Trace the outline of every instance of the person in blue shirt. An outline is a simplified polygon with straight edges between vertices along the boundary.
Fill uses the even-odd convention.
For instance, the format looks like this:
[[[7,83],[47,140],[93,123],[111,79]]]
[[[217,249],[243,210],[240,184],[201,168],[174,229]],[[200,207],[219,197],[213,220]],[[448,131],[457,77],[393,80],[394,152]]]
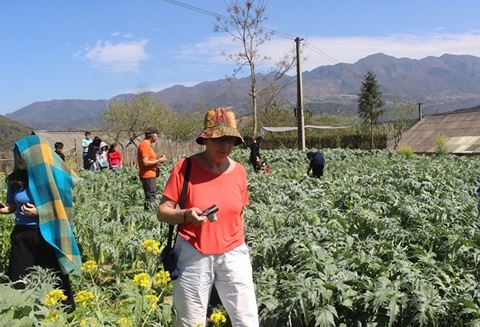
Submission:
[[[312,171],[312,177],[319,178],[323,176],[323,174],[325,163],[325,159],[323,154],[321,151],[313,152],[312,151],[307,153],[307,157],[310,161],[309,167],[307,171],[307,175],[309,175],[310,171]]]
[[[60,285],[68,299],[64,303],[69,311],[75,310],[75,305],[73,292],[68,274],[62,274],[54,248],[44,239],[40,230],[40,224],[38,211],[29,188],[29,178],[25,161],[22,158],[17,148],[14,149],[16,160],[15,170],[11,174],[7,176],[7,195],[5,204],[0,203],[0,214],[15,214],[15,226],[11,235],[11,246],[8,269],[8,276],[13,283],[13,287],[17,289],[22,289],[26,286],[23,278],[33,266],[38,266],[49,269],[55,272],[61,282]]]

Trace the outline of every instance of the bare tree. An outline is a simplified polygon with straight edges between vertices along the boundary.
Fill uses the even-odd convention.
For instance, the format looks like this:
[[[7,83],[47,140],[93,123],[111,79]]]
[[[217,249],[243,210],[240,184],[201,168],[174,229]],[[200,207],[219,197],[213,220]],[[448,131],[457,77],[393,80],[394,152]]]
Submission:
[[[415,108],[415,103],[408,103],[406,104],[399,104],[395,106],[392,123],[393,127],[394,149],[396,149],[404,133],[411,127],[412,123],[412,114]]]
[[[165,124],[169,121],[172,114],[166,106],[156,103],[154,99],[150,96],[143,94],[141,95],[136,95],[132,100],[127,102],[115,100],[109,103],[107,109],[103,115],[103,119],[106,132],[112,137],[115,142],[125,148],[131,145],[137,146],[138,139],[144,132],[147,127],[152,126],[159,128],[161,132],[166,127]],[[128,140],[125,145],[120,142],[125,139]]]
[[[232,37],[233,41],[241,44],[241,51],[229,53],[224,53],[228,58],[237,64],[232,76],[235,76],[247,66],[250,71],[250,92],[253,121],[253,137],[255,137],[258,129],[257,110],[257,96],[267,88],[257,89],[257,82],[255,72],[256,66],[263,62],[267,62],[270,58],[263,56],[259,53],[259,48],[272,37],[273,31],[264,29],[262,25],[267,19],[265,14],[266,8],[264,1],[246,0],[242,1],[236,0],[227,0],[227,17],[218,17],[215,26],[215,32],[224,32],[228,34]],[[294,57],[288,54],[277,64],[272,83],[282,77],[294,65]]]

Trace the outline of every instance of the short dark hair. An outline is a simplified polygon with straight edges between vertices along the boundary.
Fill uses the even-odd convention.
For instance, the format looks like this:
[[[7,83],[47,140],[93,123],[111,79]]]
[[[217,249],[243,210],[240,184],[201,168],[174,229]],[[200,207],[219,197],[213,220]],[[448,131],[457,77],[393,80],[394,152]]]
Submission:
[[[90,135],[91,135],[91,132],[90,131],[86,131],[85,134],[85,136]]]
[[[65,145],[61,142],[55,142],[54,147],[56,149],[65,147],[63,146]]]
[[[154,127],[148,127],[145,132],[145,136],[148,137],[152,135],[153,134],[158,134],[158,130]]]

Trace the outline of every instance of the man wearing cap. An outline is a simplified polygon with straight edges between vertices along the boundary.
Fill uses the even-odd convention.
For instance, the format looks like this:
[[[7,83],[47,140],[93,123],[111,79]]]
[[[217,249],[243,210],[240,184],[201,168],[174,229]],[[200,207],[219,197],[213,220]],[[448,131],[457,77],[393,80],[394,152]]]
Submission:
[[[158,164],[166,162],[166,157],[162,154],[158,159],[152,146],[158,139],[158,131],[156,128],[148,127],[145,133],[145,139],[139,144],[137,156],[139,171],[139,175],[145,195],[144,209],[148,210],[156,196],[156,181]]]

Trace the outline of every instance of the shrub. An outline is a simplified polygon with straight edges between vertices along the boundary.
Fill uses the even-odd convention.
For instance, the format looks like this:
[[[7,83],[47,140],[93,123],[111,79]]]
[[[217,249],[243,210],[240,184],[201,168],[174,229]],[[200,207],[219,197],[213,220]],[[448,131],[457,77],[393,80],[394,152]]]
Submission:
[[[414,153],[412,147],[408,145],[404,146],[402,146],[398,147],[397,152],[398,155],[402,155],[406,157],[407,159],[411,159],[414,155]]]
[[[436,143],[436,151],[437,155],[446,155],[449,153],[448,150],[448,137],[442,134],[438,134],[436,138],[435,145]]]

